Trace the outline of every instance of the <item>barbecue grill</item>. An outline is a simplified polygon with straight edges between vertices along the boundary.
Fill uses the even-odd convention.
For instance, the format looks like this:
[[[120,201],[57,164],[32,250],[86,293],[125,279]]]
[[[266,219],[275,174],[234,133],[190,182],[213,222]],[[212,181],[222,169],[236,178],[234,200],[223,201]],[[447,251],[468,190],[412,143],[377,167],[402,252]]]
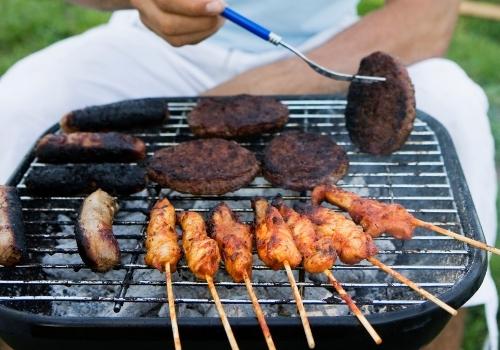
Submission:
[[[293,192],[274,187],[259,176],[249,186],[222,196],[205,196],[182,194],[150,184],[145,191],[133,195],[118,197],[121,209],[114,223],[114,229],[122,250],[122,264],[115,270],[105,274],[91,272],[80,260],[74,240],[73,224],[84,197],[33,197],[27,191],[23,180],[32,168],[45,165],[38,162],[32,150],[9,181],[17,187],[21,197],[26,228],[29,256],[22,264],[12,268],[0,267],[0,335],[16,349],[38,347],[107,348],[115,345],[123,348],[148,347],[174,347],[167,317],[165,313],[164,279],[161,274],[145,265],[143,241],[149,210],[158,198],[166,195],[178,210],[207,211],[221,201],[225,201],[247,222],[253,220],[249,200],[258,194],[270,198],[280,192],[288,204],[309,199],[309,192]],[[344,124],[345,99],[323,96],[278,97],[290,109],[290,120],[285,129],[311,131],[330,135],[345,148],[350,159],[349,173],[338,185],[358,193],[384,201],[401,203],[419,218],[478,240],[484,239],[466,183],[451,140],[444,128],[432,118],[419,110],[413,131],[404,148],[389,156],[379,157],[359,153],[351,143]],[[418,348],[432,339],[448,321],[448,314],[368,263],[351,266],[337,263],[332,271],[354,299],[385,341],[379,348]],[[381,251],[377,257],[457,309],[464,304],[478,288],[486,270],[486,253],[454,240],[419,228],[411,241],[401,241],[385,235],[375,240]],[[311,276],[298,267],[295,272],[318,348],[347,347],[356,349],[375,347],[371,339],[331,287],[321,276]],[[204,282],[195,280],[182,259],[177,273],[172,276],[183,348],[199,349],[204,346],[227,346],[227,341]],[[271,271],[255,258],[253,283],[278,349],[307,348],[285,272]],[[233,283],[221,268],[215,280],[237,340],[242,348],[254,349],[266,346],[242,283]],[[161,128],[137,130],[132,134],[145,140],[149,156],[158,149],[192,139],[185,117],[196,103],[196,98],[167,98],[171,117]],[[260,155],[264,147],[274,135],[267,134],[240,143]],[[47,132],[57,132],[55,125]]]

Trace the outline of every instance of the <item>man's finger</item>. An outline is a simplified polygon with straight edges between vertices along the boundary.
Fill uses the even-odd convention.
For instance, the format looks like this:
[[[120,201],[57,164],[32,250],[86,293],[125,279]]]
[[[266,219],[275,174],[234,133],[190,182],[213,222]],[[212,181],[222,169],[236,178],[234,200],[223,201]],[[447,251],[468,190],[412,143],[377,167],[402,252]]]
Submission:
[[[214,16],[220,14],[224,9],[226,5],[224,0],[155,0],[158,7],[164,11],[176,14],[187,16]]]
[[[198,43],[209,37],[214,34],[218,30],[219,26],[212,30],[201,32],[186,35],[182,35],[174,36],[166,38],[166,39],[172,46],[177,47],[188,45],[193,45]],[[221,25],[223,24],[223,20],[221,19]]]
[[[180,15],[162,14],[157,17],[156,20],[161,31],[166,35],[173,36],[217,30],[223,20],[222,18],[217,16],[203,17],[189,17]]]

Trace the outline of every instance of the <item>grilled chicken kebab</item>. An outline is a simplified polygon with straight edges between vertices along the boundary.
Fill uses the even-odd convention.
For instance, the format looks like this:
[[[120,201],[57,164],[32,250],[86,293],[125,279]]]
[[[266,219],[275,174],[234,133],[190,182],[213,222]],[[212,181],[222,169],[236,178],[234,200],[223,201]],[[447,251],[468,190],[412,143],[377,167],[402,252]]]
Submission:
[[[145,244],[147,251],[145,258],[146,264],[155,268],[164,273],[166,264],[169,263],[171,272],[175,272],[177,264],[182,255],[178,240],[177,234],[175,229],[176,219],[175,209],[168,199],[164,198],[157,201],[151,211],[149,224],[147,228],[147,238]]]
[[[298,266],[302,262],[302,257],[294,242],[292,234],[278,209],[269,204],[267,200],[263,198],[257,198],[252,201],[252,206],[254,210],[255,218],[255,230],[257,250],[260,258],[266,265],[275,270],[283,269],[285,261],[293,268]]]
[[[303,204],[301,205],[296,205],[296,210],[310,219],[315,226],[318,234],[324,237],[328,237],[332,240],[339,258],[343,262],[347,264],[355,264],[365,259],[377,254],[377,248],[373,241],[372,237],[366,234],[361,227],[357,225],[352,221],[343,215],[325,207],[319,206],[314,206],[310,204]]]
[[[93,270],[104,273],[120,263],[120,252],[117,240],[114,236],[112,227],[114,216],[119,208],[116,200],[107,193],[99,189],[87,197],[82,204],[75,227],[75,235],[79,253],[83,261]]]
[[[316,187],[312,193],[312,199],[313,203],[318,204],[325,200],[335,205],[348,212],[354,222],[362,226],[365,232],[373,237],[378,237],[384,232],[393,236],[398,239],[411,239],[414,229],[418,226],[414,217],[402,206],[398,204],[387,204],[374,200],[361,197],[355,193],[349,192],[335,186],[320,185]]]
[[[216,240],[209,238],[207,234],[205,222],[203,218],[199,213],[193,212],[183,212],[180,216],[179,220],[183,233],[182,243],[188,266],[195,276],[201,279],[205,279],[207,275],[212,277],[216,274],[221,258],[220,252]]]
[[[320,273],[332,267],[336,259],[335,247],[332,239],[328,236],[322,235],[321,232],[317,231],[315,225],[305,216],[300,214],[291,208],[286,206],[281,196],[278,196],[273,200],[272,205],[277,208],[286,223],[290,229],[295,243],[303,258],[303,266],[306,271],[312,273]]]
[[[243,282],[246,274],[250,279],[252,275],[252,242],[253,238],[250,226],[242,223],[240,221],[226,203],[220,203],[211,211],[210,218],[208,222],[208,228],[209,234],[217,243],[222,254],[226,269],[229,274],[235,282]]]
[[[15,187],[5,186],[0,186],[0,265],[9,266],[14,266],[20,262],[26,252],[26,245],[21,202]]]

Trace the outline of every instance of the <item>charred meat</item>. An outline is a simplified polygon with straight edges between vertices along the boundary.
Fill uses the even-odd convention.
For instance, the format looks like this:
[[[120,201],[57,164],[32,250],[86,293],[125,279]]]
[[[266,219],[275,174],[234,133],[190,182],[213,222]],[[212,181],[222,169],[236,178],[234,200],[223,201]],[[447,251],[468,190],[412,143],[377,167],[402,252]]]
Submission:
[[[181,192],[195,194],[222,194],[236,190],[250,183],[259,172],[259,165],[253,153],[240,146],[236,142],[219,139],[204,139],[185,142],[175,146],[158,150],[154,155],[148,166],[148,174],[150,179],[165,187]]]
[[[349,89],[345,114],[346,118],[346,124],[351,140],[358,146],[361,151],[377,155],[387,155],[401,148],[411,132],[416,114],[415,95],[413,86],[407,71],[403,64],[390,55],[380,52],[376,52],[362,59],[357,75],[368,75],[385,77],[386,81],[381,83],[367,84],[356,82],[352,82]]]
[[[332,140],[329,136],[311,133],[298,132],[297,131],[283,133],[273,139],[264,151],[263,175],[270,182],[276,186],[299,191],[308,190],[319,184],[327,183],[334,184],[344,176],[348,169],[348,159],[345,151]]]
[[[116,200],[107,193],[101,190],[97,190],[86,198],[81,207],[75,227],[75,235],[79,253],[84,263],[94,271],[103,272],[108,271],[120,263],[120,252],[117,240],[114,235],[112,226],[115,215],[119,208]]]
[[[104,105],[87,107],[73,111],[67,114],[61,119],[60,124],[61,129],[67,133],[82,131],[103,131],[126,130],[138,128],[144,128],[161,125],[169,118],[167,101],[162,98],[147,98],[143,99],[128,100]]]
[[[24,226],[22,214],[22,206],[17,191],[15,187],[5,186],[0,186],[0,265],[9,266],[14,266],[20,262],[26,253],[26,246]]]
[[[32,194],[37,195],[69,195],[88,194],[93,192],[99,188],[114,195],[135,193],[144,189],[146,185],[146,173],[144,168],[138,166],[118,164],[103,163],[103,164],[52,165],[41,167],[35,167],[31,169],[25,180],[28,191]]]
[[[120,162],[134,162],[145,158],[146,154],[146,148],[144,142],[138,138],[125,134],[113,132],[105,133],[76,132],[69,134],[49,134],[44,136],[37,144],[35,152],[41,162],[52,163],[96,163],[109,162],[113,163]]]
[[[240,138],[275,131],[280,129],[287,123],[289,113],[287,107],[274,98],[263,96],[240,95],[229,97],[208,97],[200,99],[197,105],[188,116],[188,122],[192,132],[199,137]]]
[[[277,208],[270,205],[266,199],[262,198],[257,198],[252,201],[252,206],[254,210],[255,222],[255,230],[257,251],[260,258],[267,266],[275,270],[282,269],[287,261],[292,268],[299,266],[302,260],[302,257],[294,242],[292,234],[289,228]]]
[[[213,277],[218,269],[221,258],[218,246],[215,240],[208,237],[204,220],[200,214],[195,212],[183,212],[180,216],[179,220],[183,233],[182,242],[188,266],[195,276],[200,279],[206,279],[206,275]]]
[[[306,271],[312,273],[320,273],[332,267],[337,257],[333,240],[329,237],[323,236],[317,232],[315,226],[305,215],[301,215],[293,209],[287,206],[281,196],[277,196],[272,203],[278,210],[289,227],[296,245],[303,257],[303,266]]]
[[[175,272],[177,264],[182,254],[178,241],[177,233],[175,229],[176,219],[175,209],[168,199],[164,198],[157,201],[151,211],[149,223],[147,229],[147,238],[145,242],[147,253],[145,257],[145,263],[163,272],[167,263],[169,263],[171,272]]]
[[[358,226],[351,220],[341,214],[322,206],[313,206],[309,204],[295,206],[297,211],[309,218],[314,225],[316,225],[316,230],[319,235],[323,237],[327,237],[332,240],[339,258],[343,262],[347,264],[355,264],[367,258],[377,254],[377,248],[374,243],[372,238],[363,231],[362,227]]]
[[[363,198],[354,193],[346,191],[335,186],[319,186],[312,192],[312,199],[314,203],[320,203],[324,200],[348,212],[354,222],[362,226],[365,232],[373,237],[377,237],[384,233],[389,234],[398,239],[411,239],[414,231],[417,226],[415,219],[405,208],[398,204],[389,204],[366,198]]]
[[[216,240],[222,255],[225,265],[227,271],[235,282],[243,282],[246,274],[250,279],[252,275],[252,231],[250,226],[242,223],[239,219],[226,203],[221,203],[212,209],[208,223],[209,235]]]

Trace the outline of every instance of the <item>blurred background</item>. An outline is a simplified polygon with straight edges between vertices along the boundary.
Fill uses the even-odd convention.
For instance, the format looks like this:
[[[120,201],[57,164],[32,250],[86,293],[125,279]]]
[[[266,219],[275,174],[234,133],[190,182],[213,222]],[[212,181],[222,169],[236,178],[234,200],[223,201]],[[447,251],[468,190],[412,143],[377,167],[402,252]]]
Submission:
[[[110,14],[84,9],[68,4],[63,0],[0,0],[0,76],[15,62],[25,56],[63,38],[77,34],[107,21]],[[447,56],[461,65],[472,78],[483,87],[489,97],[490,105],[489,115],[496,142],[497,173],[500,169],[500,70],[499,66],[500,60],[500,0],[490,0],[481,2],[462,2],[461,15]],[[484,320],[482,307],[468,309],[463,349],[470,350],[481,348],[486,332],[486,325]],[[383,5],[383,0],[362,0],[358,9],[361,16]],[[492,272],[498,289],[500,290],[500,257],[494,256],[491,262]],[[496,245],[500,247],[500,239]]]

